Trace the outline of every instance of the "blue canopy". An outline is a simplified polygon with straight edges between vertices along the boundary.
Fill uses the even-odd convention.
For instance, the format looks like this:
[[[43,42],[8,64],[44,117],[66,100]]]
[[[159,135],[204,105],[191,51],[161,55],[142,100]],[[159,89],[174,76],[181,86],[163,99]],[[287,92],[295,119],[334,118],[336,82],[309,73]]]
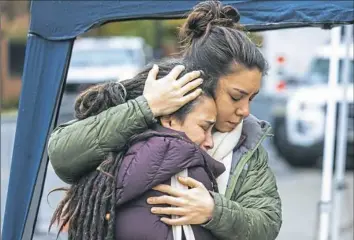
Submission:
[[[35,1],[32,5],[32,10],[30,32],[51,40],[61,40],[73,38],[87,31],[94,26],[101,25],[110,21],[140,19],[156,19],[181,18],[199,1],[191,0],[189,1],[78,1]],[[329,27],[335,24],[353,23],[353,8],[354,6],[352,1],[256,1],[244,0],[242,1],[223,1],[224,4],[232,5],[238,9],[242,17],[240,22],[249,28],[249,30],[265,30],[294,27],[317,26]]]
[[[3,240],[31,239],[33,233],[48,162],[46,151],[46,146],[48,135],[56,124],[57,111],[60,104],[63,86],[64,86],[74,40],[79,35],[86,32],[93,27],[98,26],[110,21],[138,19],[158,19],[181,18],[199,1],[79,1],[75,0],[67,1],[55,0],[57,1],[31,1],[31,20],[27,42],[22,90],[20,100],[15,140],[3,230]],[[241,21],[250,31],[297,27],[314,26],[328,28],[336,25],[353,24],[354,20],[354,6],[352,1],[255,1],[246,0],[242,1],[222,1],[239,9],[241,16]]]

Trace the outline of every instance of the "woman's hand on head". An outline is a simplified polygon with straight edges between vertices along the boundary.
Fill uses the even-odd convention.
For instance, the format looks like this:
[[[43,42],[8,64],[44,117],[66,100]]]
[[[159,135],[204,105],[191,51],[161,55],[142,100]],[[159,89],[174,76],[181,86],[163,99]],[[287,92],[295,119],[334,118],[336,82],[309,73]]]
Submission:
[[[184,177],[179,177],[178,179],[182,184],[191,188],[187,190],[182,190],[174,188],[168,185],[159,185],[152,189],[168,194],[163,196],[148,198],[147,202],[152,205],[159,204],[164,204],[171,205],[171,207],[153,207],[151,210],[152,213],[158,215],[177,215],[179,218],[172,219],[164,217],[161,218],[161,221],[169,225],[176,225],[203,224],[210,220],[212,216],[215,204],[213,199],[208,191],[203,184],[190,177],[182,178]]]
[[[170,114],[176,111],[184,105],[197,97],[201,94],[202,90],[196,88],[202,83],[202,79],[198,78],[200,75],[200,71],[194,71],[186,74],[178,79],[177,79],[181,73],[184,69],[183,65],[174,67],[172,71],[166,76],[160,79],[156,80],[158,72],[158,67],[159,66],[155,65],[150,71],[147,79],[145,85],[143,95],[146,98],[151,110],[155,117],[166,115]],[[186,94],[194,89],[195,89],[192,93]]]

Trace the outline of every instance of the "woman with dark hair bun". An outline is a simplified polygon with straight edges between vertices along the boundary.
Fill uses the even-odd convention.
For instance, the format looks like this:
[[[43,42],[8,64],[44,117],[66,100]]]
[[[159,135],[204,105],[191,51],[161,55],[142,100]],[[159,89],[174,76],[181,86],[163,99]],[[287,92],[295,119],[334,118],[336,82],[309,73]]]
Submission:
[[[208,150],[209,155],[223,164],[226,170],[217,178],[218,192],[208,190],[203,183],[190,177],[179,179],[180,183],[189,187],[189,190],[181,190],[166,184],[155,186],[155,190],[162,192],[167,195],[148,197],[147,202],[152,205],[151,212],[162,217],[161,221],[171,226],[198,225],[208,230],[218,239],[263,240],[275,240],[282,224],[281,203],[274,175],[268,165],[268,155],[262,144],[263,140],[271,134],[271,128],[268,123],[260,120],[250,114],[250,103],[260,90],[262,77],[267,73],[268,65],[261,52],[239,25],[240,16],[236,9],[216,1],[207,1],[197,4],[190,14],[179,32],[183,49],[183,62],[189,62],[189,69],[202,70],[204,78],[201,87],[215,99],[217,114],[213,135],[214,147]],[[193,79],[172,81],[164,78],[156,81],[146,81],[143,96],[110,108],[97,115],[57,128],[50,137],[48,147],[49,157],[56,172],[65,181],[71,183],[77,181],[102,163],[103,157],[111,151],[119,152],[133,135],[147,130],[156,117],[173,113],[187,102],[186,93],[195,94],[194,98],[201,92],[190,92],[198,85],[196,81],[183,85]],[[169,215],[180,216],[169,219]],[[157,72],[153,70],[150,77]],[[174,80],[179,75],[174,74]]]

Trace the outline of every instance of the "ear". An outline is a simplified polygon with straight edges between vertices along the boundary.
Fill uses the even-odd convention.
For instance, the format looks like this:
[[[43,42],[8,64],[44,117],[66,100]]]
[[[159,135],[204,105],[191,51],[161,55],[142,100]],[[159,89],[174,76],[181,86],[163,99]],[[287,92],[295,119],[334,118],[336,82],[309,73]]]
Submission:
[[[160,117],[160,121],[162,126],[168,128],[172,128],[172,119],[171,115],[167,115]]]

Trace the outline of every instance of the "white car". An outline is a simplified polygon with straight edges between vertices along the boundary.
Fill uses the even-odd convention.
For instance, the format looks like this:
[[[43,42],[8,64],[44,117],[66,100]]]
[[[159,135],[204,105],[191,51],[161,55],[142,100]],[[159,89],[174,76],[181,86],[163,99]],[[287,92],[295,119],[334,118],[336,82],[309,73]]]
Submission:
[[[70,117],[63,120],[68,120],[72,118],[73,114],[73,106],[76,96],[85,89],[92,85],[110,81],[119,81],[130,78],[136,75],[140,69],[152,60],[152,51],[150,46],[146,44],[143,38],[137,37],[106,37],[104,38],[83,38],[75,40],[69,67],[67,77],[63,98],[60,111],[60,115],[70,115]]]
[[[353,85],[354,79],[353,70],[354,66],[353,55],[353,46],[351,46],[350,56],[351,60],[350,67],[350,83],[346,86],[342,85],[344,58],[344,45],[339,52],[340,56],[339,71],[339,83],[337,89],[328,89],[328,76],[330,49],[328,45],[320,48],[315,59],[313,61],[309,71],[306,75],[307,81],[307,85],[298,89],[295,93],[291,95],[283,108],[279,111],[279,107],[275,114],[276,116],[273,124],[275,133],[274,140],[275,145],[281,155],[283,155],[287,161],[293,165],[299,166],[314,165],[320,158],[323,154],[323,149],[325,132],[326,104],[328,97],[333,97],[337,103],[337,108],[345,95],[348,102],[348,126],[347,137],[348,143],[347,148],[348,162],[348,167],[353,167],[354,163],[353,159],[354,155],[354,110]]]

